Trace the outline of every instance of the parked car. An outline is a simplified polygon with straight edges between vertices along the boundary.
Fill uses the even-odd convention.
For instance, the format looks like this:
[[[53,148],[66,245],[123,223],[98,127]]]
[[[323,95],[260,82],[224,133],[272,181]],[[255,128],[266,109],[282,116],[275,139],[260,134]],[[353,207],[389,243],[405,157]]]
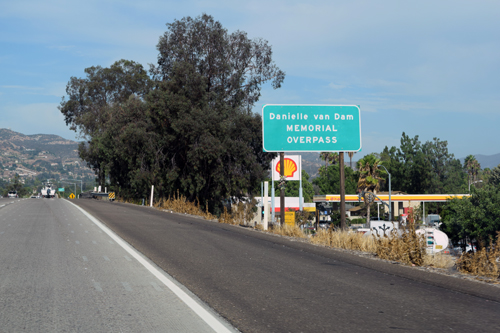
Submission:
[[[476,246],[471,246],[473,245],[469,244],[466,247],[465,253],[466,252],[468,252],[473,250],[475,252],[477,251]],[[462,247],[460,246],[456,246],[458,247],[454,247],[453,250],[457,252],[459,254],[463,253],[462,252]]]
[[[323,229],[327,229],[331,227],[330,226],[331,222],[329,221],[320,221],[319,224],[319,228]]]

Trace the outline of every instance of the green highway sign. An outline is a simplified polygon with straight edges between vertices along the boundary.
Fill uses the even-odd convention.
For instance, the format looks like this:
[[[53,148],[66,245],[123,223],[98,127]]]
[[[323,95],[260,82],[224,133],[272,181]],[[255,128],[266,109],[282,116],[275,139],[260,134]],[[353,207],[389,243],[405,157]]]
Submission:
[[[263,150],[267,152],[309,152],[316,151],[321,152],[334,151],[339,152],[360,151],[362,147],[361,142],[361,125],[360,110],[358,106],[350,105],[270,105],[264,105],[262,110],[263,126]]]
[[[58,188],[59,193],[60,192],[64,192],[64,188]]]

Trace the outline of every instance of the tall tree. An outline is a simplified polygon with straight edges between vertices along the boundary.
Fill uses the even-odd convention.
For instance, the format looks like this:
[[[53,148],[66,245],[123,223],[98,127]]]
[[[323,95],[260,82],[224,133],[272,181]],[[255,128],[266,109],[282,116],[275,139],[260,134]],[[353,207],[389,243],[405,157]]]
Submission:
[[[245,32],[237,31],[231,34],[210,16],[204,15],[195,19],[188,17],[167,25],[168,29],[160,39],[158,46],[158,64],[150,68],[151,79],[140,65],[123,59],[108,68],[97,66],[85,69],[87,77],[83,79],[71,78],[67,88],[68,100],[63,99],[59,107],[69,126],[88,140],[80,146],[80,155],[98,174],[101,180],[108,179],[128,195],[135,196],[142,195],[152,183],[161,195],[173,194],[178,191],[190,200],[199,200],[203,206],[207,201],[212,212],[216,212],[222,206],[222,199],[247,195],[265,176],[270,160],[276,155],[262,152],[262,118],[251,111],[260,94],[261,86],[269,81],[274,88],[279,88],[286,74],[272,62],[272,51],[266,40],[258,39],[250,40]]]
[[[418,136],[411,138],[403,132],[400,147],[385,148],[381,155],[381,159],[392,175],[392,189],[414,194],[432,193],[436,194],[441,193],[462,193],[466,184],[463,178],[467,175],[461,170],[461,162],[448,152],[447,141],[442,141],[436,138],[423,144],[419,141]]]
[[[370,154],[365,156],[357,162],[357,166],[359,173],[359,178],[357,187],[359,191],[370,192],[376,194],[380,189],[381,181],[384,179],[380,176],[386,173],[385,170],[381,170],[377,167],[381,164],[380,158],[379,160],[374,154]],[[369,194],[365,194],[364,199],[365,205],[367,209],[367,220],[366,222],[369,227],[370,219],[370,201]]]
[[[469,155],[465,158],[464,163],[464,168],[466,169],[468,176],[468,181],[469,187],[476,181],[480,170],[480,165],[474,155]]]
[[[462,240],[464,245],[475,240],[480,247],[487,246],[490,240],[495,238],[500,227],[500,188],[496,186],[486,186],[480,189],[471,188],[471,196],[461,199],[453,199],[448,202],[443,214],[443,226],[440,228],[445,231],[454,243]]]
[[[336,165],[331,165],[325,169],[322,165],[320,169],[319,176],[312,181],[313,185],[316,185],[319,190],[319,194],[340,194],[340,167],[337,163]],[[346,194],[355,194],[357,186],[357,180],[353,171],[351,168],[345,168],[345,188]]]
[[[107,126],[117,118],[112,118],[113,114],[109,112],[109,108],[125,103],[132,95],[142,99],[147,94],[151,86],[151,81],[143,66],[135,62],[127,60],[119,60],[106,69],[100,66],[93,66],[85,69],[86,77],[82,78],[71,77],[66,88],[68,99],[63,98],[58,108],[65,117],[66,124],[83,138],[87,139],[87,145],[80,145],[82,158],[95,170],[101,183],[106,179],[105,170],[108,163],[104,147],[99,142],[100,135],[105,131]]]
[[[250,110],[259,97],[262,84],[270,81],[274,88],[279,88],[286,75],[273,63],[271,48],[266,41],[259,39],[250,40],[245,32],[237,31],[231,34],[210,16],[204,15],[195,19],[188,17],[167,25],[168,30],[160,39],[158,46],[158,64],[150,69],[156,80],[156,87],[147,97],[149,115],[157,132],[165,139],[166,146],[163,153],[167,162],[164,171],[165,184],[167,192],[178,190],[190,199],[209,200],[211,208],[219,209],[222,199],[232,196],[242,197],[265,177],[270,161],[276,154],[262,153],[261,117]]]
[[[239,109],[243,107],[250,111],[251,107],[258,101],[262,84],[271,81],[272,86],[276,89],[280,87],[286,74],[276,66],[272,59],[272,50],[267,41],[259,38],[250,40],[245,32],[237,31],[230,34],[222,26],[220,22],[214,20],[212,16],[205,14],[197,18],[187,17],[167,25],[168,29],[160,39],[157,49],[160,53],[158,57],[158,66],[150,68],[157,81],[166,82],[183,79],[177,83],[187,84],[184,88],[194,87],[191,97],[197,99],[202,97],[206,99],[210,107]],[[196,87],[201,84],[204,89],[204,95],[195,95],[201,93]]]

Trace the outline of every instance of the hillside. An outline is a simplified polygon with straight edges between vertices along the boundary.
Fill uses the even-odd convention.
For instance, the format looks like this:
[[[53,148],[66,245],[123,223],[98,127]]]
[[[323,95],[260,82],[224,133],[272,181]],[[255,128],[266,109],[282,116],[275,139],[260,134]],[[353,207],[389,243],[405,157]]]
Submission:
[[[84,177],[93,177],[94,174],[78,156],[78,142],[67,140],[57,135],[47,134],[26,135],[7,129],[0,129],[0,177],[4,179],[11,179],[17,172],[21,177],[34,176],[44,173],[49,173],[55,176],[58,175],[65,178]]]

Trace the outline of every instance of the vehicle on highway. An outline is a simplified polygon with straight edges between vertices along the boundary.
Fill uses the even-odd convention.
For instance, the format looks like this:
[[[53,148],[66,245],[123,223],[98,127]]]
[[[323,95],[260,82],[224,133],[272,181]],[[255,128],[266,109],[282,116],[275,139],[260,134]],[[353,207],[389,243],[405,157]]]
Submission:
[[[53,188],[53,184],[50,182],[48,180],[46,184],[45,182],[45,186],[42,190],[42,197],[47,198],[54,198],[55,196],[55,189]]]
[[[8,194],[8,198],[18,198],[18,196],[17,191],[9,191]]]
[[[36,200],[37,196],[35,195],[33,195],[29,198],[35,198]]]

